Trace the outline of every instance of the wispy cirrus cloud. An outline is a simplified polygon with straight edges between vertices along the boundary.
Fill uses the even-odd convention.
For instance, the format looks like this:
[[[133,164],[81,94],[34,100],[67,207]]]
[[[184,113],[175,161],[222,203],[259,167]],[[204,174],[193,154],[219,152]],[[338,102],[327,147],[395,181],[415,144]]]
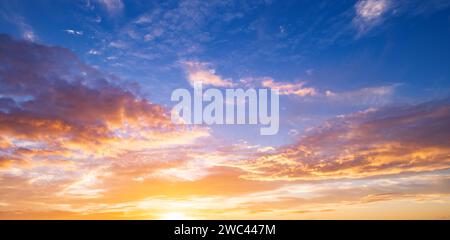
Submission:
[[[24,17],[15,13],[8,11],[3,11],[0,13],[2,18],[6,21],[16,26],[20,33],[23,39],[33,42],[37,41],[39,39],[32,26],[28,23]]]
[[[278,90],[280,95],[286,95],[307,96],[313,96],[317,94],[317,90],[315,88],[311,87],[304,87],[305,83],[305,82],[290,83],[282,82],[276,82],[271,78],[264,78],[261,82],[261,86],[264,87],[273,89]]]
[[[247,87],[251,87],[256,88],[254,87],[269,88],[274,89],[278,91],[280,95],[285,95],[290,96],[288,95],[303,97],[311,96],[315,96],[319,95],[319,90],[314,87],[306,87],[306,81],[285,82],[281,81],[277,81],[271,77],[246,77],[241,79],[240,79],[239,83],[243,86]]]
[[[339,92],[335,92],[328,90],[324,93],[326,99],[338,103],[344,103],[358,105],[363,105],[374,106],[385,105],[391,102],[396,90],[401,84],[392,84],[390,85],[379,86],[373,87],[367,87],[359,89],[349,91]]]
[[[122,0],[97,0],[102,6],[106,8],[107,11],[111,14],[116,14],[122,12],[125,6]]]
[[[109,46],[114,48],[121,49],[125,49],[127,47],[127,43],[123,41],[119,40],[115,41],[113,41],[109,43]]]
[[[371,21],[380,17],[385,13],[389,6],[389,1],[387,0],[363,0],[358,2],[355,6],[356,11],[358,16],[359,16],[367,21]]]
[[[250,77],[240,79],[239,84],[246,87],[258,87],[269,88],[278,90],[280,95],[303,97],[309,97],[318,101],[332,101],[337,103],[359,105],[363,105],[374,106],[388,104],[391,100],[400,84],[394,84],[371,87],[365,87],[358,89],[346,91],[338,91],[324,90],[311,86],[304,86],[308,83],[304,81],[287,82],[277,81],[270,77],[262,77],[260,78]]]
[[[346,104],[350,104],[374,106],[388,104],[394,95],[396,88],[402,84],[395,84],[372,87],[366,87],[354,90],[342,92],[336,92],[329,90],[324,91],[312,86],[304,86],[308,83],[305,81],[288,82],[278,81],[270,77],[244,77],[238,81],[234,81],[230,78],[225,78],[217,74],[214,68],[210,68],[211,64],[197,61],[183,61],[181,63],[187,75],[187,79],[192,86],[197,82],[201,82],[205,85],[209,85],[219,87],[233,87],[268,88],[278,90],[280,95],[302,97],[309,97],[318,100],[332,101]]]
[[[359,34],[363,34],[382,22],[384,16],[391,6],[390,0],[359,0],[355,5],[355,11],[356,15],[353,20],[353,25],[358,29]]]
[[[383,24],[388,18],[397,17],[403,15],[415,16],[422,15],[426,15],[431,13],[440,11],[449,7],[450,3],[446,1],[437,0],[423,1],[414,0],[410,1],[400,0],[401,1],[383,0],[359,0],[354,6],[354,13],[355,15],[352,20],[352,23],[358,32],[359,37],[360,36],[370,31],[374,28]]]

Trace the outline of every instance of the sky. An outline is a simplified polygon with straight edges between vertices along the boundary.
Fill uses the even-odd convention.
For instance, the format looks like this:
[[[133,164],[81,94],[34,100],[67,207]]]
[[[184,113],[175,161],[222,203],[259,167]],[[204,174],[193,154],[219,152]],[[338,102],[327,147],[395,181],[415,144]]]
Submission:
[[[450,59],[450,0],[277,1],[273,0],[222,1],[160,1],[94,0],[64,1],[48,0],[26,1],[0,1],[0,219],[450,219]],[[256,125],[182,125],[171,122],[171,92],[179,88],[192,89],[193,84],[201,80],[208,88],[270,88],[280,90],[280,130],[273,136],[261,136]]]

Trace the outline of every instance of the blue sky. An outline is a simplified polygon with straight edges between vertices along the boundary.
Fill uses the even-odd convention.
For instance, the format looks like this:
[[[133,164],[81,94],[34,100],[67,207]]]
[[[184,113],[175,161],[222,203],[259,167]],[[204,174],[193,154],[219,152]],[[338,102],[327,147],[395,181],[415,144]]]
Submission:
[[[174,104],[169,101],[171,91],[176,88],[189,86],[183,66],[183,61],[194,61],[208,64],[207,68],[222,78],[236,82],[248,78],[272,78],[275,82],[292,83],[302,82],[304,87],[314,88],[318,93],[314,96],[285,95],[281,98],[282,120],[282,132],[276,139],[268,137],[267,141],[282,144],[291,141],[288,132],[300,132],[329,118],[370,108],[394,104],[415,103],[448,96],[450,87],[450,44],[449,1],[338,1],[153,1],[87,0],[81,1],[5,1],[0,4],[1,20],[0,31],[19,38],[25,38],[42,44],[59,46],[71,49],[77,56],[88,64],[117,77],[116,83],[142,97],[170,108]],[[232,130],[228,137],[239,138],[238,130]],[[220,133],[223,126],[214,127]],[[326,97],[328,91],[335,98]],[[255,132],[247,127],[245,131]]]

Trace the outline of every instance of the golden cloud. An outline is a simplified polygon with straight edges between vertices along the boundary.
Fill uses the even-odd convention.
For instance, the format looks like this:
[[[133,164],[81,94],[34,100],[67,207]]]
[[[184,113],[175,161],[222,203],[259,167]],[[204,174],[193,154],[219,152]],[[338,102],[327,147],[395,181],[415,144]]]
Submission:
[[[448,100],[436,102],[426,103],[417,106],[399,107],[389,107],[377,110],[373,109],[327,121],[323,126],[318,127],[299,139],[297,144],[281,148],[274,153],[261,155],[250,160],[227,164],[229,166],[237,167],[248,172],[243,177],[248,179],[263,180],[304,180],[350,178],[359,178],[408,172],[419,172],[441,170],[450,168],[450,143],[448,139],[450,132],[450,107]]]

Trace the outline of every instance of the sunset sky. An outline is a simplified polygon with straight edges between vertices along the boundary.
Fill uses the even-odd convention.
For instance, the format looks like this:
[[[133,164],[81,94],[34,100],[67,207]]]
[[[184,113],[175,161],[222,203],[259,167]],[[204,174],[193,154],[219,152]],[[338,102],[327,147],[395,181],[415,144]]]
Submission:
[[[450,0],[277,1],[273,0],[219,1],[186,0],[182,1],[81,0],[77,1],[37,0],[0,0],[0,219],[450,219]],[[209,88],[272,88],[280,91],[280,131],[274,136],[260,136],[258,125],[181,125],[171,122],[171,92],[178,88],[192,89],[193,83],[200,80]]]

